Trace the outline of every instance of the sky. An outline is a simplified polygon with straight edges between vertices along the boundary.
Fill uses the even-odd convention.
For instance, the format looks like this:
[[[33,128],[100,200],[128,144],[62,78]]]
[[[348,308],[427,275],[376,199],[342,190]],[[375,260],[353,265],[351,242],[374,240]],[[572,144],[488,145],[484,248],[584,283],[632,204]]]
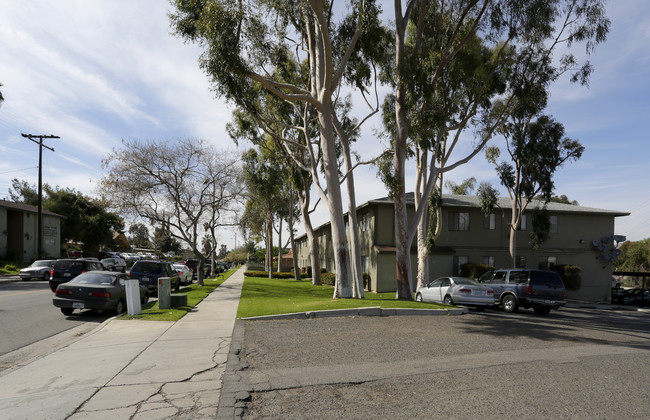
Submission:
[[[112,149],[121,147],[121,140],[170,140],[182,138],[203,138],[221,150],[238,151],[224,128],[231,118],[232,108],[214,94],[206,75],[198,67],[200,46],[185,43],[171,33],[168,16],[170,3],[158,0],[59,0],[55,1],[3,0],[0,5],[0,81],[5,102],[0,105],[0,199],[7,199],[13,177],[37,184],[38,146],[20,134],[55,135],[61,139],[47,139],[44,143],[56,150],[43,150],[43,183],[77,190],[93,197],[103,173],[100,162]],[[650,2],[618,0],[609,2],[607,11],[612,23],[607,42],[599,46],[589,59],[595,68],[588,88],[561,80],[552,87],[547,113],[564,124],[567,136],[580,141],[586,148],[581,160],[558,169],[555,179],[556,194],[563,194],[585,206],[628,212],[630,216],[616,218],[615,233],[633,240],[650,238],[650,148],[646,126],[650,114]],[[447,174],[446,179],[459,183],[470,177],[490,183],[505,195],[492,166],[481,156]],[[388,195],[374,168],[362,168],[355,173],[358,204]],[[381,123],[378,115],[365,122],[357,148],[363,159],[368,159],[384,147],[376,135]],[[234,229],[222,229],[217,240],[231,248],[242,243],[242,236]],[[327,213],[321,204],[314,216],[316,226],[327,221]],[[361,118],[365,112],[359,100],[355,113]],[[503,145],[503,138],[494,138],[489,145]],[[413,185],[411,170],[407,184]]]

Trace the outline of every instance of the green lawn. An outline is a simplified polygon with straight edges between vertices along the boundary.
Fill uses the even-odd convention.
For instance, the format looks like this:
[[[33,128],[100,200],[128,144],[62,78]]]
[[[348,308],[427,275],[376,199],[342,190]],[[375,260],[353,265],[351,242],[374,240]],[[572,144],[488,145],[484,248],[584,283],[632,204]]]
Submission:
[[[313,286],[309,280],[297,281],[293,279],[272,279],[246,276],[239,305],[237,317],[242,318],[248,317],[307,311],[369,307],[379,306],[383,308],[417,308],[440,309],[449,308],[449,306],[436,304],[395,300],[395,292],[385,293],[365,293],[365,299],[332,299],[333,291],[332,286]]]
[[[138,315],[130,315],[126,314],[121,316],[120,319],[128,320],[131,319],[137,319],[157,321],[176,321],[183,317],[186,313],[190,311],[200,302],[220,285],[237,270],[236,268],[227,271],[215,279],[204,279],[204,286],[193,284],[187,287],[182,288],[178,293],[187,294],[187,306],[177,307],[166,309],[158,309],[158,301],[146,303],[142,308],[142,314]]]

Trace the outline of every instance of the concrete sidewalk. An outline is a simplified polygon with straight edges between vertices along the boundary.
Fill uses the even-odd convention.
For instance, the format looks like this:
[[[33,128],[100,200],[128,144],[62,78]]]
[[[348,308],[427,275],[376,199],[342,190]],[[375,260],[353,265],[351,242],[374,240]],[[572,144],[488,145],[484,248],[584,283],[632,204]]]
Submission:
[[[111,320],[79,340],[44,357],[0,377],[0,419],[89,419],[122,418],[145,419],[188,418],[216,418],[224,373],[244,277],[243,267],[234,274],[178,322],[158,322],[134,320]]]

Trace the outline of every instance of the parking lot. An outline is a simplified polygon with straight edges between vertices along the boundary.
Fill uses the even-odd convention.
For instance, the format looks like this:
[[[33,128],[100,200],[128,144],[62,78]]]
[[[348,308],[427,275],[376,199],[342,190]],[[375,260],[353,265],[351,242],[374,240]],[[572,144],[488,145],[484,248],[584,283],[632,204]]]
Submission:
[[[397,317],[368,317],[273,321],[247,321],[241,324],[244,329],[242,356],[246,369],[241,376],[252,394],[244,418],[376,419],[427,418],[501,418],[515,416],[525,418],[647,418],[650,412],[647,390],[650,384],[650,315],[646,312],[587,309],[563,309],[541,317],[528,310],[513,315],[491,310],[459,316]]]

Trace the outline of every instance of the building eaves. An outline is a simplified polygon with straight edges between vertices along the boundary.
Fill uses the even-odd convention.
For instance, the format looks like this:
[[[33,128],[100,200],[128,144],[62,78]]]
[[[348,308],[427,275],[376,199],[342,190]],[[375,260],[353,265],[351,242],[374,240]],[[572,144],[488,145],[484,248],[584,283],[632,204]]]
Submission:
[[[24,212],[32,214],[38,214],[38,207],[30,205],[23,203],[18,203],[4,200],[0,200],[0,208],[5,208]],[[51,212],[43,209],[42,214],[47,215],[63,218],[65,217],[61,215],[53,212]]]

